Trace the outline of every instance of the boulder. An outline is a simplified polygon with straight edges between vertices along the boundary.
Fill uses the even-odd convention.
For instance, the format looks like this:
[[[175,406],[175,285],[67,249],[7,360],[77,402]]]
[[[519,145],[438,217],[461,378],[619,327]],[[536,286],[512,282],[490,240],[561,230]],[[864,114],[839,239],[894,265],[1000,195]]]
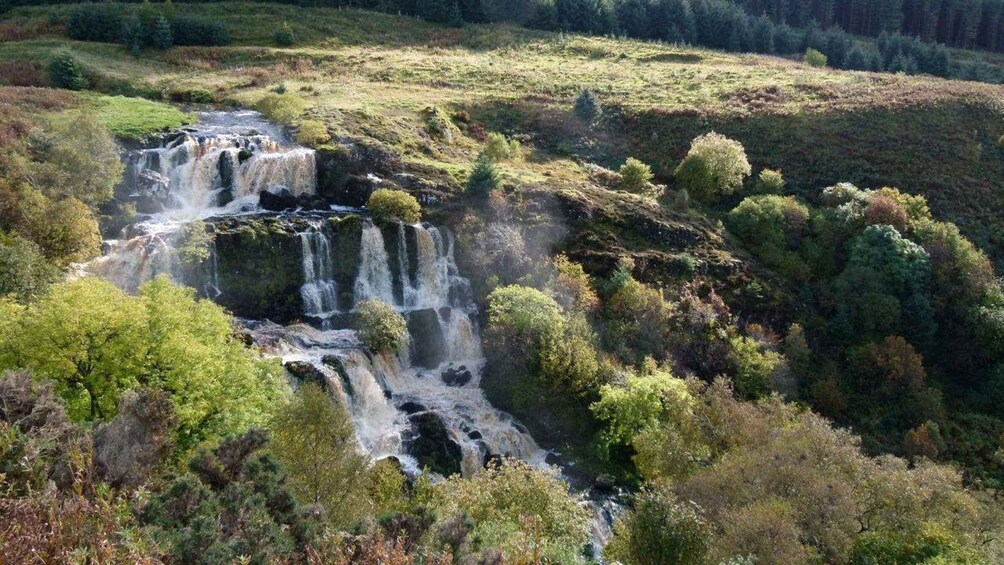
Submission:
[[[234,179],[234,164],[230,152],[221,152],[218,164],[218,169],[221,181],[221,185],[220,190],[217,195],[217,205],[222,207],[233,201],[234,197],[233,189]]]
[[[326,387],[327,379],[323,372],[309,362],[299,361],[291,361],[284,364],[285,369],[290,373],[300,386],[310,383],[318,385],[322,387]]]
[[[411,426],[406,434],[405,443],[406,451],[416,459],[420,468],[426,469],[444,476],[448,476],[460,473],[463,455],[461,446],[453,440],[439,415],[432,412],[420,412],[409,417]]]
[[[283,211],[289,209],[293,209],[297,207],[297,200],[288,189],[282,188],[275,191],[264,190],[259,193],[259,204],[263,209],[271,211]]]
[[[351,397],[353,394],[353,387],[346,370],[340,358],[334,355],[327,355],[322,358],[322,363],[334,370],[340,379],[345,393]]]
[[[594,481],[593,487],[596,491],[606,493],[613,493],[616,487],[616,480],[614,476],[609,474],[600,474]]]
[[[471,372],[464,367],[454,368],[451,366],[446,369],[440,374],[443,381],[447,386],[460,387],[467,385],[473,378]]]
[[[399,405],[399,409],[407,414],[411,415],[427,411],[427,408],[423,405],[419,403],[412,401],[407,401]]]

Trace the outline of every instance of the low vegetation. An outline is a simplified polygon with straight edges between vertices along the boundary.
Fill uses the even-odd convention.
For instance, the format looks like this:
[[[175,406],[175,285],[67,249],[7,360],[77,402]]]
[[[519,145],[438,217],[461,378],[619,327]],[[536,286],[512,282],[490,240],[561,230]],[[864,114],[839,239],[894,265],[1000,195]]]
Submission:
[[[365,300],[356,307],[358,316],[355,326],[357,334],[365,346],[375,353],[396,353],[402,351],[408,344],[409,336],[406,321],[393,307],[377,300]]]

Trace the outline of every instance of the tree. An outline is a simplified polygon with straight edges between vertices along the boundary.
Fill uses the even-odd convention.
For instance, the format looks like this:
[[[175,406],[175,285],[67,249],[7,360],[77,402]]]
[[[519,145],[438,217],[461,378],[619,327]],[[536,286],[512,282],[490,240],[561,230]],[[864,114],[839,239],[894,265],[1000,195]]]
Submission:
[[[809,273],[797,250],[804,237],[808,235],[810,214],[808,208],[793,197],[785,197],[771,194],[747,197],[727,215],[728,228],[743,241],[745,245],[768,265],[779,269],[786,274],[804,280]]]
[[[169,20],[163,15],[159,15],[154,26],[152,41],[153,46],[158,49],[168,49],[172,47],[174,42],[172,29]]]
[[[506,459],[489,465],[469,478],[453,477],[437,485],[434,506],[441,515],[450,516],[463,512],[475,522],[474,536],[481,539],[485,546],[498,549],[515,562],[530,562],[534,560],[557,563],[583,563],[580,551],[589,534],[589,516],[587,511],[568,490],[568,485],[552,471],[539,470],[521,461]]]
[[[578,95],[574,104],[574,113],[580,119],[588,124],[593,123],[602,113],[601,103],[594,93],[590,90],[584,89]]]
[[[521,155],[521,150],[520,143],[514,139],[510,140],[503,134],[495,132],[489,132],[483,153],[496,162],[514,160],[518,160]]]
[[[0,324],[0,368],[25,367],[37,377],[54,380],[72,418],[79,421],[112,419],[124,391],[140,385],[168,392],[179,420],[175,440],[183,450],[209,437],[230,433],[264,421],[282,392],[281,369],[275,361],[264,361],[233,335],[233,320],[218,304],[195,299],[193,290],[172,285],[164,276],[142,286],[138,297],[130,297],[106,281],[90,277],[52,285],[46,294],[28,306],[3,303],[4,322]]]
[[[469,174],[466,184],[466,189],[468,193],[478,196],[486,196],[493,191],[500,189],[502,184],[501,177],[496,166],[487,154],[483,153],[477,159]]]
[[[635,497],[634,506],[615,523],[615,535],[604,551],[608,559],[630,565],[661,565],[665,564],[690,565],[700,565],[706,562],[710,537],[707,524],[694,504],[679,500],[669,487],[661,484],[641,492]]]
[[[387,304],[378,300],[373,299],[361,302],[357,307],[358,316],[354,325],[357,333],[365,346],[375,353],[395,353],[403,350],[408,344],[409,335],[406,322],[403,316]]]
[[[710,132],[693,140],[690,150],[675,171],[676,178],[681,187],[687,190],[690,195],[708,203],[714,202],[722,196],[734,193],[741,187],[744,179],[751,174],[751,167],[747,159],[743,145],[714,132]]]
[[[619,169],[620,181],[617,187],[625,191],[638,193],[645,192],[650,183],[653,178],[653,174],[650,167],[641,161],[631,157],[630,156]]]
[[[305,385],[296,393],[291,401],[277,409],[271,425],[272,437],[270,447],[286,471],[294,493],[301,502],[322,505],[330,522],[334,527],[347,527],[364,515],[367,483],[366,459],[357,452],[358,446],[353,425],[345,406],[316,384],[310,383]]]
[[[75,57],[68,51],[61,51],[54,55],[48,62],[48,71],[51,84],[57,88],[63,88],[76,91],[87,89],[90,85],[89,80],[85,77],[84,72],[82,67]]]
[[[388,189],[378,189],[371,194],[367,202],[367,206],[376,221],[381,221],[385,222],[398,221],[409,224],[413,224],[419,222],[421,218],[421,207],[415,197],[403,191]]]
[[[291,27],[289,25],[285,20],[275,31],[273,35],[273,38],[276,44],[281,47],[289,47],[295,44],[296,39]]]
[[[6,235],[0,232],[0,296],[11,295],[20,302],[26,303],[44,293],[48,286],[58,280],[60,273],[58,269],[46,259],[37,245],[16,235]]]
[[[121,161],[115,139],[93,114],[85,111],[74,113],[68,117],[54,118],[47,123],[42,131],[33,132],[29,142],[29,151],[31,158],[26,177],[29,184],[49,197],[73,197],[90,206],[97,206],[112,198],[114,188],[121,180],[124,167]]]
[[[132,57],[139,57],[143,48],[145,31],[142,21],[137,13],[133,13],[125,22],[122,29],[120,40],[130,51]]]

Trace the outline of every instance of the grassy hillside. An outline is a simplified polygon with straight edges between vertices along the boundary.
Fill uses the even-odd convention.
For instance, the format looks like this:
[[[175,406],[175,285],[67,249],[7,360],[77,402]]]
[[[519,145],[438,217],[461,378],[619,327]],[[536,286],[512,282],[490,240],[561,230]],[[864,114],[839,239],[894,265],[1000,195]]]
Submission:
[[[455,30],[410,19],[368,12],[243,3],[181,6],[177,9],[227,22],[234,42],[229,47],[177,47],[165,52],[147,50],[136,60],[122,46],[68,41],[51,22],[50,14],[66,14],[71,7],[19,9],[4,29],[7,40],[0,48],[0,75],[12,81],[6,70],[33,60],[38,76],[46,58],[67,47],[79,57],[99,90],[156,98],[250,105],[279,84],[306,101],[305,119],[322,120],[341,141],[366,139],[394,150],[406,165],[433,179],[441,192],[455,192],[478,149],[483,128],[520,136],[531,150],[527,161],[506,168],[510,183],[556,192],[591,184],[578,162],[591,161],[613,169],[631,155],[652,164],[661,182],[671,182],[671,172],[695,135],[714,129],[744,143],[754,167],[781,168],[795,192],[812,198],[820,188],[844,180],[871,187],[890,185],[927,196],[937,216],[956,222],[999,260],[1004,254],[1003,212],[1004,152],[995,142],[1004,132],[1004,87],[913,77],[813,69],[799,62],[759,56],[742,56],[642,42],[556,35],[503,26],[470,26]],[[594,90],[605,104],[604,116],[594,127],[583,124],[570,112],[575,95],[584,88]],[[432,104],[446,110],[462,128],[450,143],[429,134],[421,110]],[[291,48],[275,48],[272,34],[281,21],[288,21],[298,40]]]

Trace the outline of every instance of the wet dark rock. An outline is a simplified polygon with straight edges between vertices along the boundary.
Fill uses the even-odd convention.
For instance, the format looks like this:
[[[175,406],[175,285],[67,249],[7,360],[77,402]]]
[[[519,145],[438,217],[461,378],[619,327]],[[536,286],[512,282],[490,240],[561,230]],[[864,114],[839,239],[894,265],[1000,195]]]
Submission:
[[[400,168],[400,159],[395,151],[379,142],[369,141],[362,141],[330,148],[321,149],[316,152],[317,180],[317,193],[331,203],[348,206],[364,206],[371,192],[379,185],[379,179],[369,175],[387,177]]]
[[[253,151],[249,149],[245,148],[239,151],[237,155],[238,163],[242,164],[253,156]]]
[[[593,488],[599,492],[610,493],[614,492],[616,488],[616,480],[614,476],[609,474],[601,474],[594,480]]]
[[[221,189],[217,196],[217,206],[224,206],[233,201],[234,197],[233,189],[234,177],[234,164],[230,152],[221,152],[218,164],[218,169],[221,181]]]
[[[353,387],[346,370],[340,358],[334,355],[327,355],[322,358],[322,363],[336,372],[340,379],[344,391],[349,396],[353,395]]]
[[[407,401],[399,405],[399,409],[407,414],[411,415],[427,411],[427,408],[423,405],[419,403],[412,401]]]
[[[300,386],[311,383],[324,387],[326,386],[326,378],[323,372],[310,363],[301,361],[290,361],[284,364],[285,369],[294,377]]]
[[[411,338],[411,345],[412,361],[414,365],[430,369],[437,368],[446,358],[446,339],[435,309],[422,309],[407,313],[408,328]]]
[[[468,432],[468,437],[473,440],[479,440],[483,438],[482,433],[476,430],[472,431]]]
[[[141,213],[147,213],[152,214],[160,212],[167,208],[171,200],[169,179],[156,171],[144,170],[136,176],[134,191],[132,198],[136,205],[136,210]]]
[[[411,428],[406,435],[405,444],[407,452],[417,459],[419,467],[446,476],[460,473],[463,456],[461,446],[452,439],[441,417],[433,412],[422,412],[410,416]]]
[[[283,211],[289,209],[293,209],[297,207],[297,200],[288,189],[282,188],[274,192],[267,190],[261,191],[259,195],[259,204],[263,209],[271,211]]]
[[[354,285],[359,273],[362,232],[364,225],[364,221],[359,215],[350,214],[345,216],[329,218],[324,230],[329,233],[332,256],[339,258],[332,263],[334,277],[338,290],[338,308],[342,311],[350,311],[354,306]]]
[[[450,367],[441,372],[441,377],[443,381],[447,386],[460,387],[467,385],[473,378],[471,372],[465,369],[458,369]]]

